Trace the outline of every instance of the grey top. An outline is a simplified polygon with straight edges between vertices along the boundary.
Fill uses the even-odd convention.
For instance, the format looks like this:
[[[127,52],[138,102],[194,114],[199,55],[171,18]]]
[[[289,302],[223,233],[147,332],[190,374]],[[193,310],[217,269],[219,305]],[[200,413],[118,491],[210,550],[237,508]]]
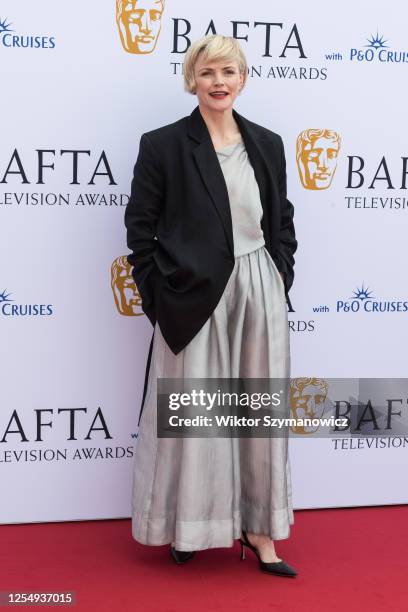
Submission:
[[[234,245],[234,256],[237,257],[252,252],[265,244],[261,223],[263,212],[259,189],[244,143],[242,139],[238,143],[216,150],[217,155],[226,183],[229,197],[232,221]]]

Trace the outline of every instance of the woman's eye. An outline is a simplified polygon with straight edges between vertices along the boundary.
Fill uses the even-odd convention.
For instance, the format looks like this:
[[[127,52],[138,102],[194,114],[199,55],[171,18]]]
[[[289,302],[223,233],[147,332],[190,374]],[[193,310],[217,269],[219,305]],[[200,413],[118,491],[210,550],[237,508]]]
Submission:
[[[228,70],[224,72],[226,72],[226,74],[235,74],[237,73],[233,70]],[[208,71],[206,71],[201,73],[201,76],[206,76],[210,74]]]

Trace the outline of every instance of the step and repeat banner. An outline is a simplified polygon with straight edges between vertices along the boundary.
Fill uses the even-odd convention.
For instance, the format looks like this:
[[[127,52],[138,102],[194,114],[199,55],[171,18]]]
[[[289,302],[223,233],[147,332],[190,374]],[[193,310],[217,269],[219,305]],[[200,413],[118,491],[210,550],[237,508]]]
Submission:
[[[231,0],[192,3],[186,0],[106,0],[96,3],[73,0],[62,9],[56,1],[2,0],[0,8],[0,63],[2,75],[0,168],[0,476],[2,496],[0,523],[129,517],[131,480],[147,354],[152,332],[128,267],[124,217],[141,134],[190,114],[198,100],[183,90],[183,59],[190,43],[208,32],[236,36],[248,58],[249,80],[234,106],[244,116],[282,135],[286,151],[289,199],[294,203],[298,242],[295,282],[291,294],[293,310],[288,313],[292,354],[292,408],[312,415],[330,391],[328,379],[340,377],[385,378],[406,376],[408,288],[406,281],[406,240],[408,209],[408,149],[405,124],[408,51],[401,2],[342,2],[329,7],[321,0],[314,3],[254,0],[249,5]],[[295,508],[407,503],[405,480],[407,438],[378,429],[375,437],[346,435],[311,439],[311,431],[295,430],[290,445]],[[400,397],[399,411],[407,413],[407,396]]]

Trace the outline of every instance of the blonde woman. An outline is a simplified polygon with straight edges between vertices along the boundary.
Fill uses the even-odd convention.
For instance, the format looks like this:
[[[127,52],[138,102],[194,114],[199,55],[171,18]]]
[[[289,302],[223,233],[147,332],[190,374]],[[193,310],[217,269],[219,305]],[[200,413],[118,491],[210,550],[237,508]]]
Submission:
[[[275,554],[274,540],[288,539],[293,518],[287,438],[157,438],[157,378],[285,378],[289,376],[289,344],[286,301],[293,281],[294,253],[297,247],[293,222],[293,207],[286,197],[285,156],[281,136],[241,116],[232,106],[247,83],[248,68],[244,54],[235,38],[213,35],[198,40],[187,50],[184,66],[185,90],[198,98],[198,105],[189,116],[142,135],[125,220],[133,275],[142,298],[143,310],[154,327],[147,364],[138,439],[135,454],[132,506],[132,533],[135,540],[146,545],[169,545],[174,562],[185,563],[199,550],[233,546],[235,538],[241,541],[241,559],[246,546],[257,555],[261,570],[277,575],[294,577],[297,572]]]

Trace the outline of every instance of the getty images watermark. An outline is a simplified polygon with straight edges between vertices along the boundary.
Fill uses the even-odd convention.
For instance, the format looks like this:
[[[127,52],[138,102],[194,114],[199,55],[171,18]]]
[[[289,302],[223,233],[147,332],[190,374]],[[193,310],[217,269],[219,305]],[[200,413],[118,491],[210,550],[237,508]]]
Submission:
[[[273,437],[302,436],[306,437],[373,436],[399,436],[408,434],[408,379],[328,379],[313,377],[302,377],[290,379],[239,378],[231,379],[220,378],[204,379],[158,379],[157,412],[157,437]]]

